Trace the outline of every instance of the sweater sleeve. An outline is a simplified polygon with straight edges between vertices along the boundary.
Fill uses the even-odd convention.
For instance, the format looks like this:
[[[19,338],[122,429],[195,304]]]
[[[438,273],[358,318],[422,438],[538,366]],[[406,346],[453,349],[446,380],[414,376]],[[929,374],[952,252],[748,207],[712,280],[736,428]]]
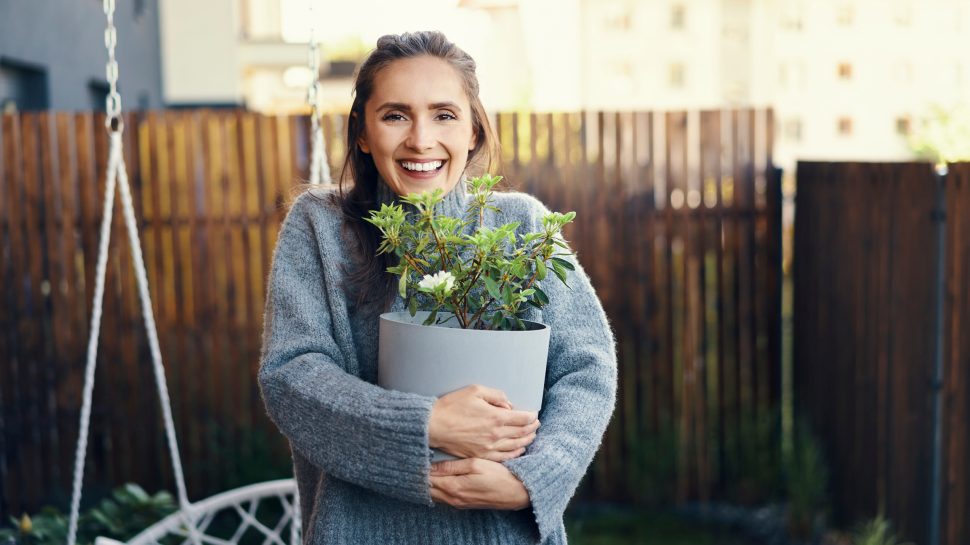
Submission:
[[[259,382],[267,412],[293,448],[329,475],[397,499],[430,505],[428,424],[433,398],[382,389],[346,372],[341,348],[333,332],[335,327],[332,305],[344,304],[342,290],[328,284],[320,248],[307,217],[306,202],[296,201],[279,235],[269,282],[265,315]]]
[[[568,273],[568,288],[551,274],[542,286],[551,301],[542,311],[542,321],[551,326],[551,337],[543,405],[540,415],[542,425],[536,438],[524,455],[504,463],[506,467],[523,482],[530,495],[531,504],[542,543],[560,529],[565,509],[598,449],[614,408],[616,392],[616,361],[614,341],[605,313],[585,272],[575,259],[570,258],[576,269]]]

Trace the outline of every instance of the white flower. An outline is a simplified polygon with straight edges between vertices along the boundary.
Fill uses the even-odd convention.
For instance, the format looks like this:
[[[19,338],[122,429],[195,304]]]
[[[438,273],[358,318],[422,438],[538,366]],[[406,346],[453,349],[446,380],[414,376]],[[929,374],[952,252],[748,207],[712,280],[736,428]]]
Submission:
[[[454,287],[455,278],[449,271],[440,271],[432,275],[424,275],[418,285],[420,290],[429,293],[439,291],[445,295],[450,294]]]

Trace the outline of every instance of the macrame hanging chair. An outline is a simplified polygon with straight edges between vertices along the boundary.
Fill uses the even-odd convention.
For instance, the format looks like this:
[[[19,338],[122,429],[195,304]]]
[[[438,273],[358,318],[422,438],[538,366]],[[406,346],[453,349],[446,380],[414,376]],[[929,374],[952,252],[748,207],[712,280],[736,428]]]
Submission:
[[[109,58],[106,71],[110,89],[106,102],[106,126],[109,133],[109,153],[96,269],[95,288],[89,340],[87,347],[82,407],[75,461],[67,545],[76,545],[79,509],[93,393],[97,351],[103,305],[105,275],[116,186],[120,194],[124,219],[132,253],[143,318],[145,324],[178,496],[179,510],[149,527],[128,541],[128,545],[169,544],[173,543],[227,545],[243,541],[279,545],[297,545],[301,539],[301,525],[298,494],[293,478],[253,484],[219,494],[195,503],[188,500],[150,296],[144,262],[123,153],[121,97],[117,90],[118,66],[115,56],[117,35],[114,23],[115,0],[102,0],[106,19],[105,44]],[[320,95],[318,50],[311,25],[308,62],[314,78],[306,96],[311,112],[311,182],[315,184],[331,184],[318,106]],[[120,541],[98,536],[95,545],[120,545]],[[234,531],[227,532],[226,519],[233,521]],[[310,1],[310,20],[312,25],[312,5]]]

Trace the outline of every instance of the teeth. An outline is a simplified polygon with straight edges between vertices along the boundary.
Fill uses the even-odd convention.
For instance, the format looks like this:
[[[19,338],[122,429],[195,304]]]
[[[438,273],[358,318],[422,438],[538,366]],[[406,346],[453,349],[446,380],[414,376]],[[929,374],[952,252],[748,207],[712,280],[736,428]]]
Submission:
[[[417,171],[429,171],[437,169],[443,165],[442,161],[435,161],[420,163],[401,161],[402,166],[408,170]]]

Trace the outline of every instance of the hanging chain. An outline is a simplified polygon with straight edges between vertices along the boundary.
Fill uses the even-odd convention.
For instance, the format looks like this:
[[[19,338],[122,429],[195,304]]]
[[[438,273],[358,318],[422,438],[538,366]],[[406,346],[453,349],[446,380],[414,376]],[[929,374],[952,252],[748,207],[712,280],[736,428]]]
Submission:
[[[308,62],[312,80],[307,92],[307,103],[310,108],[311,124],[311,157],[310,176],[312,184],[331,184],[330,171],[325,152],[325,146],[322,128],[320,124],[320,115],[319,102],[323,91],[319,80],[320,66],[320,55],[319,46],[315,38],[313,7],[314,0],[310,0],[309,5],[310,35],[309,39]]]
[[[117,43],[117,32],[113,22],[115,7],[115,0],[103,0],[103,6],[107,21],[104,37],[105,46],[108,52],[108,61],[106,65],[106,76],[109,86],[109,93],[106,99],[106,111],[107,115],[105,123],[109,131],[120,133],[123,129],[123,122],[121,116],[121,97],[117,88],[119,69],[115,54],[115,50]]]

